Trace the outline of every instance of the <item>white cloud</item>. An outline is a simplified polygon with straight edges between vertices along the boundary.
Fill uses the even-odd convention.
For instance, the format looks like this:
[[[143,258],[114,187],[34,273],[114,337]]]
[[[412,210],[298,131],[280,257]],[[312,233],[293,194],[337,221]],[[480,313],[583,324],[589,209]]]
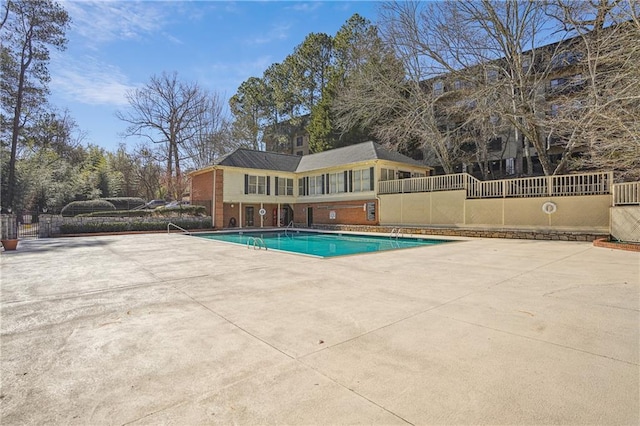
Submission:
[[[162,28],[171,14],[170,3],[163,2],[117,1],[92,0],[88,1],[68,1],[63,2],[63,7],[67,10],[72,20],[71,27],[73,31],[88,40],[91,45],[116,40],[141,38],[141,36],[155,32]]]
[[[129,83],[127,78],[117,67],[102,63],[95,58],[85,55],[82,59],[71,60],[65,57],[63,64],[60,58],[56,58],[52,61],[51,80],[50,86],[57,94],[67,100],[92,105],[111,105],[120,106],[129,105],[125,95],[128,90],[133,90],[137,87]]]
[[[267,33],[253,38],[248,40],[248,44],[266,44],[274,41],[287,39],[289,36],[290,24],[278,24],[272,25]]]
[[[311,2],[295,2],[293,6],[289,7],[289,9],[296,11],[308,13],[316,10],[321,7],[322,7],[323,3],[319,1],[315,1]]]

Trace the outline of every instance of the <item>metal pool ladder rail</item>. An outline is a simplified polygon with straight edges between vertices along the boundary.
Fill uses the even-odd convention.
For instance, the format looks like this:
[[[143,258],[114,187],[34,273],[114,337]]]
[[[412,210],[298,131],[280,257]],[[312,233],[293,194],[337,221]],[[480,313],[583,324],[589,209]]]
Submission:
[[[263,246],[265,250],[269,250],[268,249],[265,243],[262,238],[256,237],[249,237],[247,241],[247,247],[248,249],[252,243],[253,245],[254,250],[260,250]]]
[[[286,228],[285,227],[284,235],[287,236],[287,232],[290,227],[293,228],[293,227],[294,222],[292,221],[294,220],[290,221]]]
[[[390,234],[390,238],[396,238],[402,237],[402,228],[393,228]]]
[[[188,235],[190,235],[190,232],[183,228],[173,223],[169,222],[167,225],[167,232],[170,233],[170,227],[172,226],[180,230],[184,233]]]

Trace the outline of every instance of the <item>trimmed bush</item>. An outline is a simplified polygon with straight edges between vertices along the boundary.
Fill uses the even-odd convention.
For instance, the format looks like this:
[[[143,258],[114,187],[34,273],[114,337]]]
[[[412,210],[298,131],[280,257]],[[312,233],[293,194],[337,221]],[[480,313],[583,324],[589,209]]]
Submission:
[[[111,203],[107,201],[97,199],[99,200],[79,201],[75,201],[68,204],[62,209],[60,214],[65,217],[72,217],[81,214],[86,213],[90,213],[100,211],[112,211],[116,210],[115,206]]]
[[[102,233],[136,231],[153,231],[166,230],[169,221],[160,221],[156,222],[90,222],[79,224],[64,224],[60,226],[60,233],[63,234]],[[173,220],[172,223],[185,229],[207,229],[211,227],[211,222],[210,218],[204,218],[197,221],[191,221]]]
[[[142,210],[123,210],[107,211],[88,213],[77,215],[77,217],[146,217],[154,215],[152,210]]]
[[[128,230],[129,223],[123,222],[108,222],[100,223],[96,222],[94,223],[72,224],[64,224],[60,226],[60,230],[61,234],[74,234],[89,233],[112,232],[123,232]]]
[[[167,216],[171,217],[178,216],[203,216],[206,214],[206,210],[204,206],[194,205],[188,206],[182,206],[167,208],[159,208],[152,211],[159,216]]]
[[[103,198],[103,200],[107,201],[113,204],[116,208],[116,210],[129,210],[137,208],[142,206],[146,204],[142,198],[136,197],[111,197],[109,198]]]

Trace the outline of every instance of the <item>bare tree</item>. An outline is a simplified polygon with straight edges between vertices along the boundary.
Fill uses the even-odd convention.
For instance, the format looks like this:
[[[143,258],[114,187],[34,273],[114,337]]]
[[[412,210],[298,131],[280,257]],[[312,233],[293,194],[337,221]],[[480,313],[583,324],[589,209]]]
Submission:
[[[231,134],[231,124],[229,118],[225,115],[224,106],[220,97],[216,92],[208,96],[205,112],[196,119],[195,133],[193,138],[185,142],[183,149],[189,165],[197,169],[205,167],[212,164],[217,158],[229,152],[238,145],[232,141]]]
[[[117,112],[117,117],[130,124],[126,131],[126,136],[137,136],[145,138],[151,142],[164,145],[164,159],[166,163],[167,183],[167,190],[172,197],[180,198],[181,194],[182,181],[180,159],[181,159],[180,148],[184,143],[197,137],[203,123],[202,117],[207,114],[208,100],[208,94],[196,84],[179,81],[176,72],[170,74],[164,73],[160,76],[152,76],[150,81],[145,87],[130,92],[126,95],[132,111],[124,112]]]
[[[547,123],[550,143],[560,142],[566,151],[573,150],[583,154],[577,157],[564,156],[559,167],[563,168],[586,168],[616,170],[619,178],[626,179],[640,179],[640,84],[640,4],[632,1],[597,0],[589,1],[555,0],[550,2],[550,14],[555,17],[560,28],[575,36],[575,42],[570,52],[577,74],[558,88],[556,96],[550,101],[553,108]]]

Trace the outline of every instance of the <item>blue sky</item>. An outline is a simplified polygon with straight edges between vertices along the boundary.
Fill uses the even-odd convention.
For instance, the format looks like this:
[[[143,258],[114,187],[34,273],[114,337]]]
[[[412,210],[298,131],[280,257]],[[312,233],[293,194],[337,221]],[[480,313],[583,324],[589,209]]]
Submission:
[[[68,109],[82,131],[87,133],[84,143],[92,143],[113,151],[121,141],[132,147],[138,142],[131,138],[123,139],[121,135],[127,124],[115,118],[115,111],[128,109],[125,92],[142,86],[155,74],[176,71],[181,80],[196,82],[207,89],[218,92],[225,101],[234,94],[241,82],[252,76],[260,77],[265,69],[273,63],[282,61],[310,32],[324,32],[332,36],[356,12],[375,23],[379,3],[360,1],[303,2],[299,1],[104,1],[74,1],[64,0],[60,2],[70,15],[73,23],[67,33],[68,41],[67,50],[53,53],[49,69],[52,77],[50,103],[61,110]]]

